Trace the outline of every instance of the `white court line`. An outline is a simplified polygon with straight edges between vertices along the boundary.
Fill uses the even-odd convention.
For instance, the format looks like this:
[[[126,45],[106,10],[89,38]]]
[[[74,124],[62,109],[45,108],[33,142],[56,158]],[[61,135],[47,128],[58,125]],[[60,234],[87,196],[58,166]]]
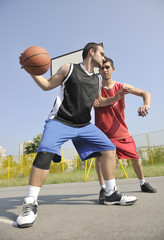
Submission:
[[[0,218],[0,222],[3,223],[10,224],[8,225],[15,226],[16,228],[17,224],[15,221],[7,219]]]

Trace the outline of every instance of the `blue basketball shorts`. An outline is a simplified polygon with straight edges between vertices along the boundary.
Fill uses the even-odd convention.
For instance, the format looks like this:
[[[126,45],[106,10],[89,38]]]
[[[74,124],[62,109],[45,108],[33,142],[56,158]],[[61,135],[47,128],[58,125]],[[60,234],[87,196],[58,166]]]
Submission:
[[[77,128],[66,125],[56,120],[48,119],[45,124],[42,139],[38,148],[38,153],[41,152],[48,152],[56,154],[61,158],[61,145],[66,142],[66,141],[71,140],[77,151],[81,159],[81,160],[85,160],[91,158],[91,157],[100,156],[100,152],[103,151],[116,150],[115,146],[102,131],[98,129],[95,125],[91,123],[88,125],[83,127]]]

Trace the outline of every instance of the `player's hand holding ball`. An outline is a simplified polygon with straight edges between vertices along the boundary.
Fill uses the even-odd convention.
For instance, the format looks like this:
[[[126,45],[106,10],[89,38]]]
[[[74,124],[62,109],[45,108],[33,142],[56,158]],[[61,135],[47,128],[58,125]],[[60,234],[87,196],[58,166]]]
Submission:
[[[19,57],[19,64],[20,64],[22,69],[23,69],[22,62],[22,53],[23,55],[22,51]]]
[[[24,52],[20,54],[19,58],[19,62],[22,66],[20,67],[23,68],[30,74],[35,75],[42,75],[47,72],[50,66],[50,60],[51,60],[49,55],[47,51],[43,48],[39,46],[34,46],[27,48]]]

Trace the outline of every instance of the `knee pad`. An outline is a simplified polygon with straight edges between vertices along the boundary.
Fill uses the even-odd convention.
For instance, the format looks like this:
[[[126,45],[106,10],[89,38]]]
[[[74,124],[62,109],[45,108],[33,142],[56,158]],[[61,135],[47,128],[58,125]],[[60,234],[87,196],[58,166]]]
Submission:
[[[48,152],[39,152],[36,157],[33,163],[34,166],[41,169],[48,170],[50,167],[51,161],[55,162],[59,162],[61,161],[61,157],[56,154]]]

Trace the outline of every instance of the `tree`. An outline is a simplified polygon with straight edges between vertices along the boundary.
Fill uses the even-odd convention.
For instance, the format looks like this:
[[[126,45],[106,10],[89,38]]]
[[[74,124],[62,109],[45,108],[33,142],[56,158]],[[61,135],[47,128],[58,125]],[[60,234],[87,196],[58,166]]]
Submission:
[[[153,157],[154,159],[154,163],[163,163],[164,161],[164,147],[162,146],[156,146],[158,147],[153,147],[152,150]]]
[[[36,153],[39,145],[42,138],[42,134],[38,134],[37,136],[33,138],[33,141],[26,143],[25,150],[24,149],[24,154],[27,154]]]

